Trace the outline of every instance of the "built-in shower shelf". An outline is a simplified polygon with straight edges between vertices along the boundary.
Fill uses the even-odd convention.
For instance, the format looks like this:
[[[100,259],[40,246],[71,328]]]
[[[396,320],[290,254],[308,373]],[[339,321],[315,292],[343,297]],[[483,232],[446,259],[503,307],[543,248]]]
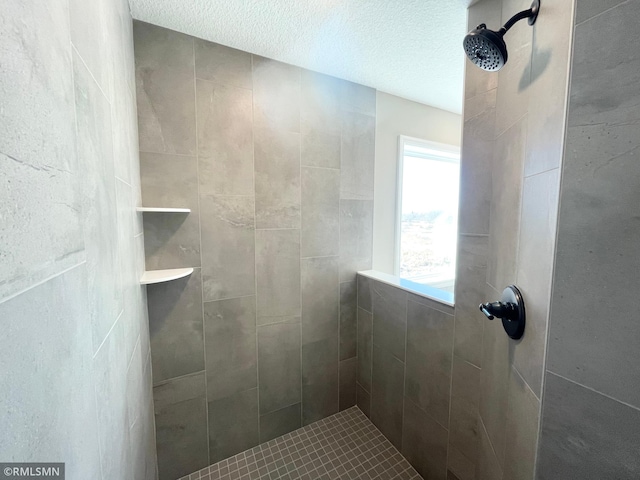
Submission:
[[[149,213],[190,213],[192,209],[184,208],[175,208],[153,207],[138,207],[137,210],[138,212]]]
[[[146,285],[166,282],[182,278],[188,276],[193,272],[193,268],[180,268],[176,269],[156,270],[149,271],[145,271],[140,281],[141,285]]]

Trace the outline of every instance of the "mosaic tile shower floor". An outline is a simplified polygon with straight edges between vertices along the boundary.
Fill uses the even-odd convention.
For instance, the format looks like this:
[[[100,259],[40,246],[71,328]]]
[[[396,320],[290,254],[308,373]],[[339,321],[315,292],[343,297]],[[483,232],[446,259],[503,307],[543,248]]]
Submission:
[[[384,479],[423,479],[398,451],[356,406],[248,450],[184,477],[179,480],[221,480],[252,479],[287,480],[291,479],[318,480],[356,479],[361,480]]]

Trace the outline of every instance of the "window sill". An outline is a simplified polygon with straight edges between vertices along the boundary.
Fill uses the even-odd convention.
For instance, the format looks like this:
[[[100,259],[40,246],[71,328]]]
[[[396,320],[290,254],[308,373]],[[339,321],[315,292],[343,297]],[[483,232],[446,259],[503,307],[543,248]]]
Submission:
[[[359,271],[358,274],[398,288],[406,291],[443,304],[454,308],[454,294],[449,292],[443,291],[433,287],[415,282],[375,270],[369,270],[365,271]]]

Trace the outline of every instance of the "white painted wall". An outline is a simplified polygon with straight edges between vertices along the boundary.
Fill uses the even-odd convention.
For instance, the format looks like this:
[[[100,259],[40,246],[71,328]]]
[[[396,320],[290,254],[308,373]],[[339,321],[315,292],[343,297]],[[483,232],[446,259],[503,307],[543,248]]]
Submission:
[[[461,139],[461,116],[456,114],[377,91],[375,173],[373,259],[373,269],[392,274],[394,269],[395,224],[396,208],[398,138],[400,134],[432,141],[459,146]]]

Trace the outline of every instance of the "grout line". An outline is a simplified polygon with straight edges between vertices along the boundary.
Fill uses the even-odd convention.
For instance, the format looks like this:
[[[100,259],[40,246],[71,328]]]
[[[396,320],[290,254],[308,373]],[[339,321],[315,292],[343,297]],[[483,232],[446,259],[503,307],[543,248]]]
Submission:
[[[195,156],[187,156],[195,159],[196,167],[196,188],[197,192],[199,244],[200,262],[200,274],[201,308],[202,322],[203,344],[203,355],[205,395],[205,407],[207,440],[207,463],[211,462],[210,454],[209,407],[209,401],[207,373],[206,348],[206,331],[204,289],[204,277],[202,273],[203,260],[202,223],[202,214],[200,184],[199,139],[198,128],[198,107],[197,94],[196,67],[195,40],[191,37],[193,61],[193,71],[194,79],[193,83],[194,91],[194,116],[195,138],[196,147],[195,150]]]
[[[124,308],[117,316],[115,321],[112,324],[107,333],[104,337],[99,346],[94,353],[91,359],[95,359],[98,354],[101,350],[103,346],[111,335],[111,334],[124,312]]]
[[[301,164],[301,169],[304,168],[313,169],[328,170],[336,172],[336,171],[339,172],[342,170],[339,168],[325,167],[319,166],[305,165]],[[342,200],[342,198],[339,199]]]
[[[221,301],[228,300],[247,298],[257,296],[254,294],[250,294],[252,295],[242,295],[238,296],[230,297],[219,298],[211,300],[204,300],[204,297],[203,300],[203,304],[219,302]],[[203,268],[201,267],[190,267],[192,268],[200,270]]]
[[[487,238],[491,236],[488,234],[483,234],[467,233],[459,232],[458,235],[461,236],[467,237],[482,238]]]
[[[483,420],[481,416],[482,415],[478,415],[480,421],[480,425],[486,437],[488,442],[491,449],[491,452],[495,458],[498,464],[498,467],[502,476],[504,472],[504,470],[503,465],[498,456],[496,452],[494,447]]]
[[[273,410],[263,413],[259,413],[260,417],[272,414],[288,408],[293,406],[301,404],[301,402],[299,401],[289,404],[288,404],[283,407],[279,407]],[[260,442],[263,443],[265,442]]]
[[[0,300],[0,305],[30,291],[31,290],[43,285],[48,282],[71,271],[72,270],[86,264],[86,260],[85,260],[66,268],[43,279],[31,285],[12,294],[7,297]],[[85,250],[83,250],[72,253],[79,253]]]
[[[555,219],[553,245],[550,274],[547,320],[543,346],[541,389],[540,394],[539,419],[537,437],[539,442],[542,434],[543,420],[543,410],[546,387],[546,370],[549,347],[550,331],[552,322],[554,286],[555,282],[555,271],[559,234],[560,210],[562,198],[563,165],[567,150],[568,132],[568,114],[572,89],[571,82],[573,70],[573,55],[575,47],[575,41],[576,27],[575,23],[576,11],[576,1],[573,0],[571,4],[569,39],[567,54],[568,59],[564,89],[565,96],[563,104],[563,119],[562,126],[563,130],[562,145],[558,170],[557,190],[558,194]],[[538,458],[540,449],[536,449],[534,475],[537,475]]]
[[[254,238],[254,281],[255,335],[256,374],[256,382],[257,422],[258,442],[261,442],[262,434],[261,430],[260,395],[259,341],[258,336],[259,327],[257,319],[259,314],[258,309],[258,270],[257,257],[258,253],[257,244],[257,211],[256,207],[257,201],[256,184],[255,147],[255,95],[253,54],[250,54],[251,87],[251,114],[252,156],[252,172],[253,194]]]
[[[173,156],[192,158],[198,158],[198,153],[196,148],[196,151],[192,154],[186,154],[170,152],[161,152],[146,150],[140,150],[139,153],[142,154],[158,155]],[[196,144],[197,142],[197,137],[196,139]]]
[[[562,165],[558,165],[558,166],[544,170],[542,171],[527,175],[523,175],[523,185],[525,180],[541,175],[558,170],[560,170],[561,166]]]
[[[300,101],[299,106],[300,108],[298,120],[298,126],[301,134],[298,136],[299,144],[299,171],[300,199],[300,218],[299,241],[299,258],[300,286],[299,302],[300,300],[300,326],[299,330],[300,338],[300,427],[304,426],[304,421],[303,368],[303,358],[304,318],[303,299],[302,276],[302,269],[303,259],[302,255],[303,247],[302,242],[303,216],[304,212],[302,199],[303,199],[302,189],[303,181],[302,174],[303,170],[302,159],[302,116],[301,114],[302,102]],[[301,73],[300,72],[299,84],[301,90],[302,84]],[[300,100],[303,92],[300,91]]]
[[[126,185],[132,189],[133,189],[133,186],[128,182],[117,175],[115,175],[116,180],[121,182],[122,183]]]
[[[206,378],[206,369],[203,369],[198,371],[192,372],[174,377],[169,378],[152,384],[153,388],[167,384],[177,380],[199,375],[204,373]]]
[[[194,76],[195,80],[212,84],[228,88],[241,90],[253,92],[252,88],[241,87],[235,84],[221,82],[200,77],[196,75],[194,70]],[[195,52],[194,54],[194,67],[195,69]]]
[[[630,3],[633,0],[628,0],[620,3],[603,11],[584,20],[579,23],[575,23],[574,27],[578,27],[583,25],[597,18],[610,12],[611,11]]]
[[[402,398],[402,412],[400,432],[400,446],[399,450],[402,451],[404,446],[403,444],[404,436],[405,405],[407,400],[406,393],[407,370],[406,365],[407,356],[408,336],[408,316],[409,296],[405,294],[404,323],[405,326],[404,331],[404,354],[405,360],[403,363],[403,375]]]
[[[553,375],[566,381],[583,388],[592,392],[598,394],[615,402],[626,406],[637,411],[640,411],[640,407],[633,405],[615,398],[609,395],[590,387],[556,373],[549,370],[545,370],[548,374]]]
[[[101,84],[98,82],[93,73],[86,63],[84,59],[73,43],[71,42],[72,49],[80,60],[82,64],[87,71],[102,94],[106,100],[108,105],[111,107],[111,102],[109,98],[106,94],[102,88]],[[75,86],[75,77],[74,79],[74,88]],[[109,108],[111,114],[111,108],[110,109]],[[73,70],[73,65],[72,68]]]

